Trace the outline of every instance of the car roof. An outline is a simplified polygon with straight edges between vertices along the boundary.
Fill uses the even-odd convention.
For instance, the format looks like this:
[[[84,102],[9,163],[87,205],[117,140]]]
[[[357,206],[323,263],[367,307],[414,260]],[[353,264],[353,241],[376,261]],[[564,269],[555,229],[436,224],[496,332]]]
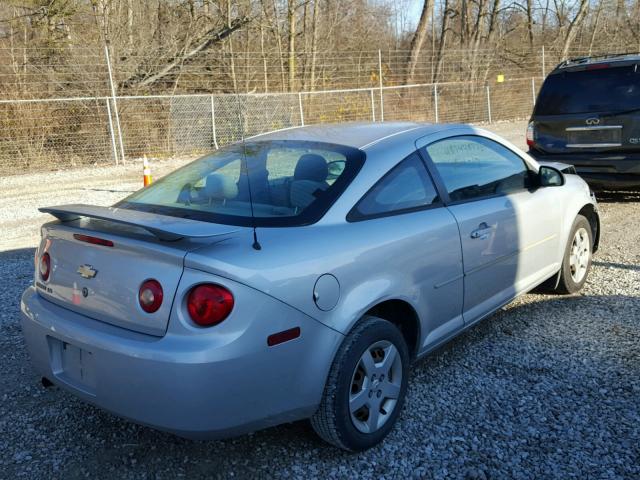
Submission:
[[[386,139],[400,135],[406,135],[415,139],[428,134],[455,127],[457,125],[432,124],[413,122],[350,122],[346,123],[324,124],[300,127],[293,127],[250,137],[251,140],[263,141],[274,140],[288,140],[311,141],[337,144],[360,149],[365,149]]]
[[[558,64],[552,73],[559,73],[563,71],[569,71],[588,70],[596,66],[610,64],[615,67],[629,65],[640,62],[640,54],[636,53],[618,53],[614,54],[606,54],[600,55],[579,57],[568,59]]]

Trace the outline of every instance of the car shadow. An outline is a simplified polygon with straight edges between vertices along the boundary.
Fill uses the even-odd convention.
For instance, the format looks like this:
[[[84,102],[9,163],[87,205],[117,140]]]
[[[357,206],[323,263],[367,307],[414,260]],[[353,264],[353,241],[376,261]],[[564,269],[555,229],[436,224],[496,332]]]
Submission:
[[[605,190],[599,191],[595,191],[596,198],[598,202],[603,203],[631,203],[640,202],[640,189],[636,190],[627,190],[611,191]]]
[[[10,312],[19,308],[19,299],[22,292],[33,280],[34,268],[34,258],[35,248],[23,248],[19,249],[0,251],[0,264],[3,268],[3,275],[0,275],[0,306],[4,312]]]
[[[599,267],[611,268],[627,270],[636,271],[640,271],[640,265],[632,264],[625,264],[613,262],[593,261],[592,264]]]

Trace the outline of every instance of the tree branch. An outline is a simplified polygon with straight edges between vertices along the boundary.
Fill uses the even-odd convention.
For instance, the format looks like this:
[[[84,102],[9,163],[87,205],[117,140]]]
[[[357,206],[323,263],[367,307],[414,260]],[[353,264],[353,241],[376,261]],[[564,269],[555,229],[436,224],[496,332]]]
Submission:
[[[226,26],[216,32],[214,28],[206,32],[198,41],[195,46],[189,49],[185,49],[182,53],[168,60],[165,66],[155,73],[147,74],[143,72],[139,72],[123,82],[121,86],[128,87],[144,87],[152,84],[169,75],[177,68],[181,68],[185,61],[186,61],[223,40],[229,36],[235,31],[241,28],[252,20],[248,17],[242,17],[233,20],[229,26]]]

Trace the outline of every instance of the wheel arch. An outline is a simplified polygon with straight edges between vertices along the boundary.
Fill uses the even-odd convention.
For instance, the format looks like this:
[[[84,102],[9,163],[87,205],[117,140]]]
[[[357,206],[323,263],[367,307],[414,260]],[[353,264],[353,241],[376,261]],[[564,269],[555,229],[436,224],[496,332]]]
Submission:
[[[421,330],[420,319],[415,309],[409,302],[399,299],[387,299],[372,306],[367,310],[363,316],[373,316],[381,318],[388,321],[393,324],[399,329],[407,344],[411,359],[415,359],[419,351],[421,335]]]
[[[590,203],[585,205],[579,210],[578,215],[582,215],[588,220],[591,227],[592,236],[593,240],[593,245],[592,250],[594,253],[598,250],[600,238],[600,218],[598,212],[593,204]]]

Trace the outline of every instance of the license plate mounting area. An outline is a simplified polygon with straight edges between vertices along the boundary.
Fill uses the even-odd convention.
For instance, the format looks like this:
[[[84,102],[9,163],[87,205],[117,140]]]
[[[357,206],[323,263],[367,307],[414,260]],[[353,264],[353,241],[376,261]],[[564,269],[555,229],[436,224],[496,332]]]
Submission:
[[[50,356],[51,369],[56,378],[72,387],[89,395],[95,396],[96,378],[94,353],[67,342],[52,337],[48,337]]]

